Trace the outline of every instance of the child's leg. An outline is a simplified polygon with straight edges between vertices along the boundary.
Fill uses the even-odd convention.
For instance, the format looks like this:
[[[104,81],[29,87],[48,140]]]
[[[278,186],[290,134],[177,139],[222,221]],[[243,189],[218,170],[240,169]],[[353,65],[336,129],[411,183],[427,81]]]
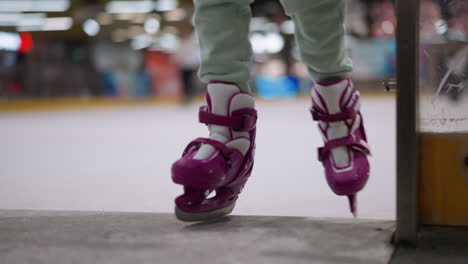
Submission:
[[[345,78],[352,70],[352,63],[347,54],[344,42],[344,23],[345,1],[341,0],[282,0],[287,13],[292,17],[296,27],[296,39],[300,52],[302,61],[306,64],[311,75],[318,81],[340,78]]]
[[[351,211],[355,214],[355,194],[362,189],[366,183],[369,175],[369,164],[367,158],[369,151],[360,108],[359,94],[353,87],[352,81],[347,78],[352,69],[352,63],[347,54],[344,42],[345,31],[344,24],[345,0],[282,0],[288,13],[294,21],[296,26],[296,37],[302,59],[317,82],[316,86],[312,90],[312,100],[313,104],[312,113],[314,120],[319,121],[319,129],[324,139],[325,146],[319,149],[319,160],[323,163],[328,184],[336,194],[349,196]]]
[[[209,134],[208,138],[199,138],[191,142],[183,153],[183,157],[175,162],[172,167],[172,179],[176,183],[184,186],[184,194],[176,198],[176,216],[182,221],[199,221],[208,220],[228,214],[233,210],[237,199],[248,179],[253,167],[257,116],[252,95],[248,94],[248,82],[250,75],[251,47],[249,42],[248,35],[250,21],[250,0],[195,0],[195,25],[200,43],[202,60],[200,74],[202,80],[208,83],[206,95],[207,106],[200,108],[199,121],[208,125]],[[215,197],[207,198],[214,191]]]
[[[245,92],[250,92],[247,83],[250,79],[251,49],[250,41],[248,36],[251,16],[251,10],[249,4],[254,0],[194,0],[195,9],[194,22],[201,50],[201,65],[199,74],[201,80],[205,82],[216,81],[230,82],[235,83]]]

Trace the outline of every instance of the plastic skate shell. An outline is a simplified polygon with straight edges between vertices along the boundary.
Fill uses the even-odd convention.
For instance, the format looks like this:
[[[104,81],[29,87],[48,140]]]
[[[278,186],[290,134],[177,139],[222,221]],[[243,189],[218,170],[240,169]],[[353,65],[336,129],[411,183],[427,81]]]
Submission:
[[[208,105],[200,107],[199,114],[199,121],[207,125],[214,125],[228,127],[231,132],[247,132],[248,137],[242,136],[234,137],[226,142],[222,142],[208,138],[197,138],[188,145],[184,151],[181,159],[177,160],[172,167],[172,180],[176,183],[184,186],[184,194],[176,198],[176,216],[183,221],[199,221],[208,220],[228,214],[233,210],[236,201],[253,170],[257,113],[254,108],[242,108],[232,109],[233,100],[238,100],[240,96],[251,96],[245,93],[240,92],[232,95],[228,101],[228,116],[214,114],[211,110],[211,100],[207,92],[207,99]],[[194,156],[203,144],[211,145],[215,150],[209,157],[204,159],[195,159]],[[236,144],[248,144],[248,148],[245,154],[235,147]],[[214,192],[214,197],[207,197]]]
[[[368,179],[370,169],[367,157],[370,153],[361,113],[360,112],[360,98],[359,94],[352,86],[352,81],[348,79],[344,79],[339,82],[349,82],[338,99],[341,112],[330,113],[326,103],[321,94],[314,90],[315,95],[312,104],[311,113],[314,121],[319,121],[319,130],[324,140],[324,146],[318,149],[318,159],[322,162],[325,172],[327,183],[335,194],[340,195],[348,196],[351,212],[356,215],[356,193],[363,189]],[[348,159],[348,163],[344,166],[337,165],[331,151],[338,147],[346,147]],[[331,124],[339,122],[347,128],[347,135],[333,139],[328,136],[328,129],[332,129]]]

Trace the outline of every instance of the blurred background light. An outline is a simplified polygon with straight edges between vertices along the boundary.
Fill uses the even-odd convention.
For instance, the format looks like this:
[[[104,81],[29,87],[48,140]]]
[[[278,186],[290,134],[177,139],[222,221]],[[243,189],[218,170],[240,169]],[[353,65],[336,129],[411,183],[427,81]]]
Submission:
[[[92,19],[87,19],[83,24],[83,31],[89,36],[95,36],[99,33],[100,29],[100,25],[98,24],[96,20]]]
[[[70,0],[0,0],[0,11],[3,12],[64,12],[70,8]]]
[[[275,33],[268,33],[265,38],[266,47],[266,51],[273,54],[276,53],[280,52],[284,47],[284,41],[283,37],[279,34]]]
[[[273,22],[271,22],[264,24],[264,26],[263,31],[268,32],[279,32],[279,28],[278,24]]]
[[[53,18],[47,18],[44,20],[44,24],[41,26],[41,30],[44,31],[60,31],[67,30],[71,28],[73,24],[73,19],[70,17],[55,17]]]
[[[282,32],[286,34],[294,34],[295,30],[295,25],[293,21],[291,20],[287,20],[282,23],[281,23],[280,27]]]
[[[152,43],[153,40],[151,36],[146,34],[142,34],[142,35],[137,36],[134,38],[132,40],[130,45],[133,50],[138,50],[143,49],[149,47]]]
[[[106,11],[109,13],[148,13],[154,10],[154,2],[149,0],[143,0],[139,1],[113,1],[109,2],[106,6]]]
[[[264,37],[259,33],[254,33],[250,38],[251,43],[252,47],[254,53],[260,54],[265,52]]]
[[[26,32],[18,34],[19,33],[4,32],[0,32],[0,50],[13,51],[21,52],[22,53],[28,53],[32,50],[33,46],[33,40],[31,34]]]
[[[385,34],[390,35],[394,34],[395,32],[395,26],[392,21],[385,21],[383,22],[382,23],[382,29]]]
[[[4,32],[0,32],[0,50],[15,51],[17,51],[19,48],[21,43],[21,39],[19,34],[17,33]]]
[[[44,22],[45,17],[46,19],[46,14],[44,13],[0,13],[0,26],[37,26],[41,26]]]
[[[285,43],[283,38],[280,34],[276,33],[268,33],[264,34],[260,33],[253,33],[250,39],[252,44],[252,48],[254,52],[254,53],[259,54],[268,53],[272,54],[280,52],[284,47]]]
[[[156,44],[153,50],[158,50],[168,52],[175,52],[179,46],[180,42],[179,38],[174,34],[172,33],[164,33],[157,39]]]
[[[40,29],[43,24],[45,23],[46,15],[42,13],[36,13],[34,14],[27,14],[23,15],[20,21],[18,21],[17,26],[19,28],[31,27]],[[25,31],[23,30],[17,30],[20,31]]]
[[[18,13],[0,13],[0,26],[16,26],[17,24],[21,19],[23,15],[24,14]]]
[[[265,18],[263,17],[255,17],[251,19],[250,27],[250,31],[263,31],[265,28],[265,24],[269,23],[267,22],[269,21]]]
[[[28,21],[23,20],[17,27],[17,31],[21,32],[28,31],[64,31],[68,30],[72,27],[73,23],[73,19],[70,17],[55,17],[53,18],[46,18],[42,19],[38,22],[32,19]]]
[[[29,53],[33,49],[34,45],[33,39],[31,33],[27,32],[21,32],[20,35],[21,43],[19,48],[18,49],[19,52],[24,53]]]
[[[161,11],[161,12],[173,10],[178,7],[178,0],[158,0],[160,1],[156,2],[155,8],[157,11]]]
[[[446,33],[448,30],[448,26],[446,21],[442,20],[439,20],[435,22],[436,32],[441,35]]]
[[[159,31],[160,27],[160,23],[157,19],[153,18],[149,18],[145,21],[144,25],[144,29],[146,33],[151,34],[155,34]]]

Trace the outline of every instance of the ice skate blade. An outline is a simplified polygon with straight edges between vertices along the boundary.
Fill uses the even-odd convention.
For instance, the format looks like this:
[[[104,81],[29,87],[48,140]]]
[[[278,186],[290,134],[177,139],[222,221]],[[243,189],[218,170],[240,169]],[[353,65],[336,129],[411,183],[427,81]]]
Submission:
[[[183,211],[176,206],[175,209],[175,215],[178,220],[185,222],[198,222],[215,220],[216,219],[227,215],[231,213],[235,207],[235,203],[233,203],[233,204],[227,207],[219,209],[214,211],[201,213],[190,213]]]
[[[354,218],[357,218],[357,194],[347,195],[348,198],[350,210],[351,213],[353,214]]]

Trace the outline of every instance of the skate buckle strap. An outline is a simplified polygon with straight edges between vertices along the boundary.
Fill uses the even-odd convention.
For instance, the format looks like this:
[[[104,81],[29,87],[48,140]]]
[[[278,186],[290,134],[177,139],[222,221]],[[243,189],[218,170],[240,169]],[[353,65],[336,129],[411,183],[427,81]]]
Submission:
[[[231,128],[235,131],[240,131],[244,132],[249,131],[254,129],[256,125],[257,116],[256,115],[256,111],[252,109],[248,109],[250,113],[245,113],[235,114],[239,111],[234,111],[232,116],[228,116],[218,115],[210,112],[207,106],[201,106],[199,110],[199,122],[208,125],[217,125]]]
[[[233,149],[228,147],[223,143],[219,141],[207,138],[198,138],[194,140],[186,147],[186,148],[183,153],[183,157],[184,156],[191,150],[195,147],[199,147],[203,144],[207,144],[212,146],[217,150],[218,150],[223,157],[228,161],[230,160],[230,157],[233,151]]]
[[[325,155],[329,153],[333,148],[344,146],[348,146],[363,152],[364,153],[368,155],[370,155],[370,150],[365,140],[362,139],[358,137],[351,135],[348,136],[331,140],[327,142],[326,142],[325,146],[318,149],[318,157],[319,161],[323,161]]]
[[[332,122],[336,122],[343,121],[354,118],[357,114],[358,112],[352,107],[347,108],[346,110],[336,114],[326,114],[322,112],[318,109],[314,107],[313,106],[310,110],[312,117],[314,121],[320,121],[329,123]]]

